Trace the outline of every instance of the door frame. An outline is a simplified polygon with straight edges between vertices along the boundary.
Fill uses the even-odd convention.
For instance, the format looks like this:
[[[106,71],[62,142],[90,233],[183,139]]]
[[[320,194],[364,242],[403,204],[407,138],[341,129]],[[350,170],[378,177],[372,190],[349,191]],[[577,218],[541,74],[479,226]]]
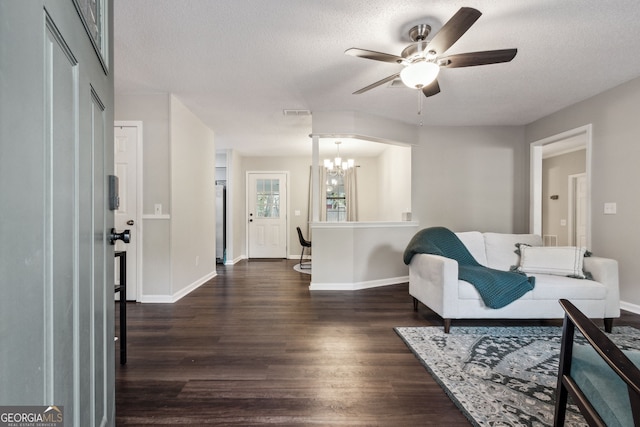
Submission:
[[[592,223],[592,130],[592,124],[588,124],[583,126],[560,133],[531,143],[530,146],[530,233],[542,235],[542,169],[543,151],[544,147],[575,137],[583,137],[584,141],[584,147],[586,151],[586,163],[585,168],[587,180],[587,247],[591,247]]]
[[[286,178],[286,184],[285,188],[287,193],[286,198],[287,208],[285,214],[285,258],[289,259],[289,250],[290,246],[289,237],[290,220],[289,216],[290,204],[290,176],[289,171],[246,171],[245,180],[245,237],[246,258],[250,260],[250,254],[249,247],[250,249],[249,220],[249,205],[250,189],[249,176],[252,174],[283,174]]]
[[[136,281],[137,281],[135,300],[137,302],[141,302],[141,296],[144,295],[143,288],[143,220],[142,222],[143,214],[143,148],[143,121],[128,121],[114,120],[114,127],[135,127],[137,130],[136,141],[136,178],[137,182],[136,189],[136,216],[135,221],[138,241],[135,254],[137,267]]]

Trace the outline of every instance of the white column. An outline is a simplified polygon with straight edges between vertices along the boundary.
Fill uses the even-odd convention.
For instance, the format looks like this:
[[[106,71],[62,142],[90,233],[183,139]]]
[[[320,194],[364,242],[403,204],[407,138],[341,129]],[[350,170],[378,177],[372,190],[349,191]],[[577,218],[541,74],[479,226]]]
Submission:
[[[319,174],[319,135],[312,135],[312,195],[311,193],[312,201],[312,222],[319,222],[319,215],[320,211],[319,200],[319,194],[320,184],[318,180]]]

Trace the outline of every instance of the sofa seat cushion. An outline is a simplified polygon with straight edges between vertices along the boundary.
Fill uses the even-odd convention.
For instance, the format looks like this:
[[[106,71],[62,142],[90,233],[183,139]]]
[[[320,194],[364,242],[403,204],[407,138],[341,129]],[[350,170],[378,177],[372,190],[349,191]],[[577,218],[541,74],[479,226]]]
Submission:
[[[579,279],[561,276],[537,274],[533,275],[536,279],[536,285],[532,292],[533,294],[533,299],[540,300],[552,300],[556,301],[561,298],[572,300],[580,299],[593,300],[605,300],[607,292],[605,286],[598,282],[586,279]]]
[[[539,274],[541,275],[534,275],[536,282],[533,290],[523,295],[520,299],[525,300],[544,300],[557,301],[562,298],[573,300],[604,300],[606,297],[606,291],[605,286],[595,281],[584,279],[578,279],[560,276]],[[481,300],[480,294],[473,285],[465,281],[458,280],[458,291],[459,299],[474,300]]]
[[[482,300],[481,296],[475,286],[468,282],[459,279],[458,284],[458,298],[468,300]],[[519,298],[519,300],[525,300],[533,298],[531,290]]]
[[[515,244],[522,243],[532,246],[542,246],[542,239],[540,235],[530,234],[514,234],[492,233],[483,233],[484,239],[487,263],[486,266],[499,270],[509,271],[513,265],[517,267],[520,263],[520,257],[516,252],[517,248]]]

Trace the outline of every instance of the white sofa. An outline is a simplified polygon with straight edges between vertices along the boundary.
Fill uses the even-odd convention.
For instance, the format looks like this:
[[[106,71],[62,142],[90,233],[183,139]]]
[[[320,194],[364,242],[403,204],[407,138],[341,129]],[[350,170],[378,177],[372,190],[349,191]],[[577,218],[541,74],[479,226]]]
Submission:
[[[409,292],[414,302],[414,310],[418,309],[419,301],[443,318],[445,333],[449,332],[452,319],[544,319],[563,318],[564,312],[558,301],[562,298],[569,300],[590,318],[604,318],[605,330],[611,331],[613,319],[620,316],[617,261],[593,256],[584,258],[584,271],[590,273],[594,280],[581,279],[552,274],[527,274],[535,277],[535,287],[517,300],[499,309],[493,309],[485,306],[476,288],[468,282],[458,280],[458,264],[455,260],[438,255],[424,254],[415,254],[411,259],[409,266]],[[455,233],[475,259],[484,266],[495,269],[508,271],[511,267],[520,265],[520,256],[516,251],[518,243],[533,246],[543,246],[540,235],[521,234],[481,233],[473,230],[472,232]]]

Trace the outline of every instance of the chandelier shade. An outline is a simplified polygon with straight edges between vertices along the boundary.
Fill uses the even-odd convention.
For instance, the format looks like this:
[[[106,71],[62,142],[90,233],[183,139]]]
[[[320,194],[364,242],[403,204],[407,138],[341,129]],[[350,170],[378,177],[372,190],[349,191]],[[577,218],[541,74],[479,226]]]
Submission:
[[[420,61],[407,65],[400,73],[400,77],[403,83],[408,87],[414,89],[420,89],[429,85],[437,78],[440,68],[438,65],[432,62],[424,61]]]
[[[335,142],[337,149],[337,156],[332,160],[328,159],[324,159],[323,165],[326,169],[328,174],[332,176],[344,176],[347,170],[355,166],[355,162],[354,159],[349,159],[344,162],[340,154],[340,148],[341,141],[337,141]]]

